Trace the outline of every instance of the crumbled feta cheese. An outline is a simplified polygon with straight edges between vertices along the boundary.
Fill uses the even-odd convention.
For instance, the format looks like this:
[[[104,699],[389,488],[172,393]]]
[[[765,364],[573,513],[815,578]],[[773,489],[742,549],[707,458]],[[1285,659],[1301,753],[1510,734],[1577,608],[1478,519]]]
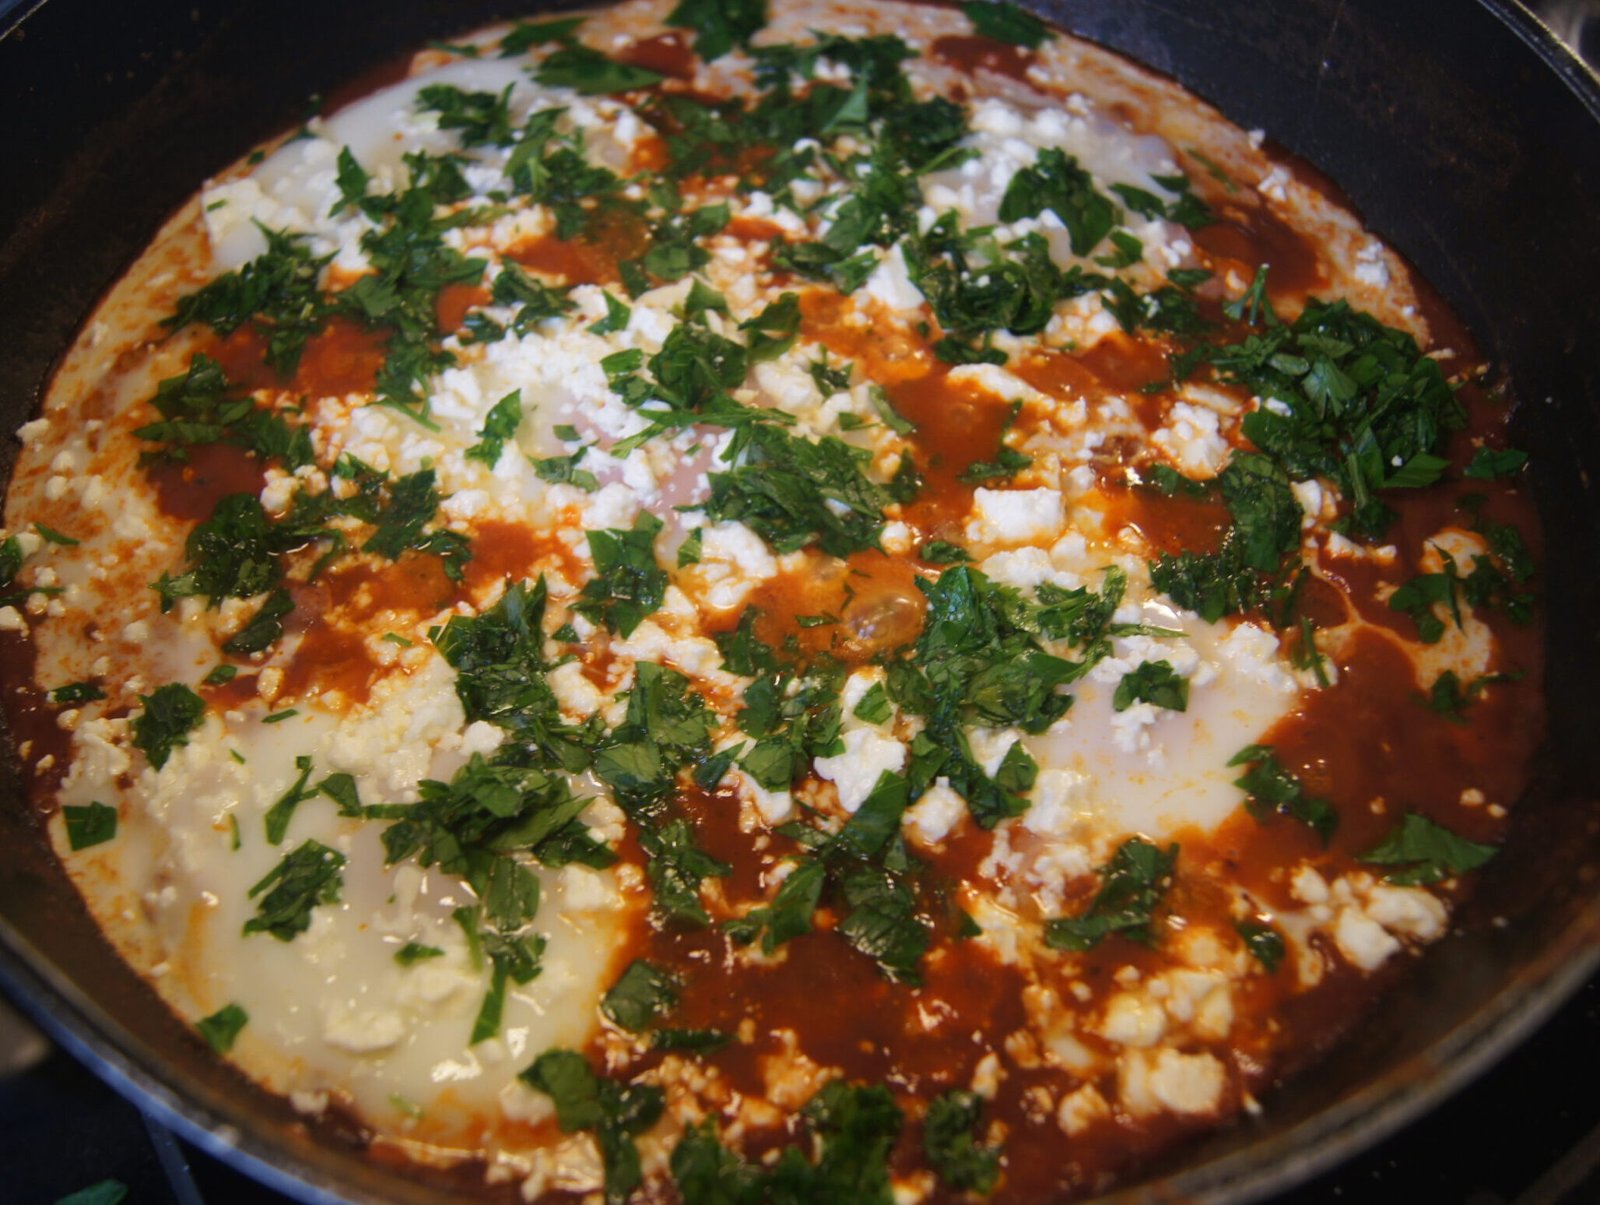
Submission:
[[[835,784],[841,805],[847,812],[855,812],[871,792],[884,772],[899,773],[905,766],[906,748],[902,742],[884,736],[870,726],[848,730],[843,735],[844,751],[837,756],[815,758],[815,772],[822,778]]]

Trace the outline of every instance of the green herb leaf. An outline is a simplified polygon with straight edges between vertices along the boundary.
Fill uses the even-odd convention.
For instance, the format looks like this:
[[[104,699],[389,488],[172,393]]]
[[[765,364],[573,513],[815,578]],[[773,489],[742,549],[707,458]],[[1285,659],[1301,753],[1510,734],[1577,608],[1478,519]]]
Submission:
[[[1244,941],[1247,949],[1262,965],[1269,974],[1275,973],[1286,953],[1286,946],[1282,935],[1270,925],[1252,921],[1237,922],[1236,929]]]
[[[1247,793],[1246,808],[1257,820],[1263,821],[1273,814],[1282,814],[1311,828],[1326,847],[1338,823],[1338,815],[1330,801],[1309,795],[1300,780],[1281,765],[1270,747],[1258,744],[1246,747],[1229,760],[1228,766],[1249,765],[1248,771],[1234,783]]]
[[[920,557],[928,563],[937,565],[970,562],[973,558],[960,546],[941,540],[934,540],[923,544],[919,550]]]
[[[580,17],[564,18],[538,23],[516,22],[500,41],[501,57],[513,57],[539,45],[569,42],[586,18]]]
[[[643,1179],[635,1137],[653,1125],[663,1112],[665,1100],[662,1088],[647,1084],[622,1085],[596,1075],[582,1055],[574,1051],[557,1049],[544,1052],[520,1075],[525,1083],[553,1098],[559,1124],[564,1133],[593,1130],[601,1151],[607,1202],[617,1205],[627,1200]]]
[[[769,1175],[770,1192],[777,1200],[844,1201],[889,1205],[892,1199],[888,1158],[899,1136],[903,1118],[888,1089],[880,1085],[854,1085],[836,1079],[823,1087],[802,1110],[820,1152],[814,1164],[808,1163],[797,1148],[789,1147]]]
[[[1096,946],[1105,936],[1116,933],[1142,944],[1154,945],[1153,915],[1170,885],[1179,849],[1175,842],[1164,849],[1137,837],[1125,841],[1101,872],[1102,886],[1086,912],[1079,917],[1049,919],[1045,926],[1045,940],[1051,948],[1084,951]]]
[[[715,1029],[693,1029],[659,1028],[651,1031],[651,1049],[666,1051],[687,1051],[697,1053],[704,1053],[723,1048],[734,1040],[732,1035]]]
[[[1146,702],[1158,707],[1182,712],[1186,710],[1188,695],[1188,681],[1176,672],[1169,661],[1144,662],[1123,676],[1113,696],[1114,711],[1123,711],[1136,702]]]
[[[33,526],[36,533],[48,543],[63,546],[77,546],[81,542],[39,522],[35,522]]]
[[[707,63],[719,58],[736,46],[747,47],[752,36],[767,24],[767,0],[681,0],[667,18],[667,25],[691,29],[696,33],[694,45],[696,51]]]
[[[678,982],[671,974],[642,959],[635,959],[602,998],[600,1006],[603,1013],[618,1026],[631,1032],[638,1032],[644,1029],[656,1018],[672,1011],[678,1003]]]
[[[230,1003],[216,1012],[196,1022],[196,1029],[217,1054],[227,1054],[233,1046],[239,1034],[249,1019],[247,1012],[236,1003]]]
[[[298,804],[319,794],[319,788],[306,789],[312,769],[312,760],[310,756],[303,755],[296,758],[295,763],[300,772],[298,778],[284,794],[269,809],[264,818],[266,836],[269,844],[276,845],[281,843]]]
[[[709,925],[711,919],[700,900],[699,887],[705,878],[723,876],[731,872],[731,866],[710,856],[696,846],[693,828],[687,820],[678,818],[656,829],[644,828],[639,831],[639,842],[650,858],[646,871],[654,892],[654,907],[665,917],[698,926]]]
[[[893,716],[893,707],[883,683],[879,682],[873,684],[861,698],[852,713],[855,717],[872,724],[882,724]]]
[[[680,545],[677,554],[677,567],[681,569],[699,562],[703,553],[703,527],[696,527],[689,532]]]
[[[282,620],[293,612],[295,605],[289,591],[280,588],[273,591],[248,621],[222,644],[222,651],[229,655],[243,656],[263,651],[283,636]]]
[[[394,959],[400,966],[411,966],[418,962],[444,956],[444,949],[412,941],[407,943],[395,952]]]
[[[657,562],[654,547],[656,536],[663,526],[662,520],[642,510],[630,530],[589,531],[587,536],[596,574],[583,588],[573,610],[627,638],[645,618],[659,607],[665,595],[668,578]]]
[[[861,471],[871,455],[831,436],[812,443],[769,426],[757,426],[740,433],[729,453],[743,455],[735,468],[709,475],[711,493],[704,509],[711,520],[741,522],[753,528],[777,553],[793,552],[814,543],[831,555],[842,557],[877,546],[883,529],[883,509],[891,500],[885,488],[869,481]]]
[[[508,85],[498,94],[487,92],[467,92],[449,84],[432,84],[423,87],[417,92],[416,104],[419,109],[438,113],[439,129],[457,130],[461,144],[465,147],[485,145],[508,146],[514,139],[509,110],[512,86]]]
[[[658,73],[639,67],[617,62],[586,46],[574,43],[564,46],[547,56],[534,71],[534,77],[539,83],[549,86],[570,88],[582,95],[600,95],[648,88],[660,83],[663,77]]]
[[[514,438],[521,423],[523,414],[519,389],[514,389],[495,404],[486,416],[484,426],[478,433],[479,442],[466,449],[464,453],[467,457],[481,461],[492,469],[498,462],[506,443]]]
[[[634,688],[628,693],[626,719],[605,738],[594,755],[594,772],[611,788],[619,804],[637,817],[656,814],[675,791],[680,770],[701,760],[708,752],[715,720],[684,674],[651,661],[636,664]]]
[[[748,332],[748,360],[753,364],[777,359],[791,348],[799,335],[801,316],[797,293],[785,292],[775,301],[767,305],[760,313],[740,324],[740,329]]]
[[[129,1190],[125,1184],[113,1178],[108,1178],[66,1195],[56,1200],[55,1205],[118,1205],[126,1199]]]
[[[65,805],[61,808],[70,849],[77,851],[110,841],[117,835],[118,809],[93,800],[86,806]]]
[[[267,250],[238,270],[221,274],[199,290],[180,299],[176,311],[162,323],[176,331],[192,323],[202,323],[224,337],[252,321],[266,334],[265,360],[282,379],[293,376],[306,343],[323,328],[330,308],[320,286],[321,273],[333,256],[314,257],[309,250],[309,235],[271,230],[256,223],[267,243]]]
[[[1498,847],[1466,840],[1445,827],[1417,813],[1407,812],[1398,827],[1375,848],[1360,856],[1360,860],[1369,864],[1389,867],[1383,877],[1395,885],[1416,886],[1433,884],[1480,868],[1498,852]]]
[[[77,706],[90,702],[105,699],[105,693],[96,681],[84,681],[67,684],[49,691],[49,699],[51,703],[63,706]]]
[[[952,1089],[932,1101],[923,1120],[923,1149],[939,1179],[951,1189],[987,1194],[994,1188],[999,1176],[999,1149],[979,1143],[976,1135],[981,1113],[981,1098],[970,1092]]]
[[[188,743],[189,734],[204,721],[205,702],[187,686],[175,683],[160,687],[150,695],[139,695],[144,710],[133,720],[133,744],[145,753],[151,766],[158,770],[164,766],[174,748]]]
[[[1473,457],[1463,471],[1464,477],[1483,480],[1515,476],[1528,462],[1527,453],[1511,448],[1499,448],[1479,447],[1474,453]]]
[[[736,941],[747,943],[764,930],[763,950],[770,954],[780,945],[794,937],[810,931],[812,919],[819,904],[826,879],[826,868],[822,863],[808,857],[798,861],[782,882],[771,904],[755,910],[727,926]]]
[[[267,932],[280,941],[289,942],[309,927],[312,910],[318,905],[339,902],[342,883],[342,868],[346,860],[343,855],[313,840],[308,840],[283,858],[279,864],[248,891],[248,898],[261,897],[256,916],[247,921],[243,933]]]
[[[757,1205],[761,1201],[760,1170],[746,1163],[717,1140],[714,1122],[708,1117],[703,1122],[688,1127],[674,1148],[670,1160],[671,1175],[682,1199],[702,1205]]]
[[[916,986],[922,982],[919,963],[931,940],[931,930],[916,914],[916,899],[912,890],[898,875],[870,866],[849,874],[841,880],[842,893],[848,913],[836,929],[853,948],[873,959],[886,976],[896,982]],[[904,783],[900,781],[900,801],[903,809]]]
[[[607,291],[603,294],[607,311],[604,317],[591,324],[587,329],[591,333],[600,335],[622,331],[627,327],[631,317],[631,308]]]
[[[477,617],[456,616],[429,634],[441,654],[457,673],[456,689],[468,721],[483,720],[496,724],[536,751],[539,765],[555,765],[574,774],[589,766],[591,735],[568,724],[545,674],[551,666],[545,659],[543,622],[548,590],[542,577],[535,583],[513,583],[495,606]]]
[[[1116,205],[1095,189],[1091,177],[1075,158],[1054,147],[1041,149],[1034,165],[1018,171],[1008,186],[999,209],[1000,221],[1008,223],[1035,216],[1047,209],[1053,211],[1067,227],[1074,255],[1087,256],[1109,234],[1117,219]]]
[[[411,550],[438,555],[442,558],[447,576],[454,581],[460,580],[465,563],[471,558],[470,545],[465,535],[443,529],[425,530],[436,514],[441,497],[435,486],[436,476],[434,469],[424,469],[401,478],[390,487],[387,504],[376,517],[377,530],[362,546],[363,550],[397,560],[404,551]]]
[[[1050,34],[1049,27],[1031,13],[1003,0],[973,0],[962,5],[962,9],[979,35],[1030,49],[1037,49]]]

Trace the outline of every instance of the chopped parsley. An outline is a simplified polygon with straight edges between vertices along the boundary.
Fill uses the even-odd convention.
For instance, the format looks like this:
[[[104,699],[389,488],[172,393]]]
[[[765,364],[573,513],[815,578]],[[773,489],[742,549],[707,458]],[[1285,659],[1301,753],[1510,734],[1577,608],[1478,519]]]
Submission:
[[[1393,514],[1378,494],[1389,489],[1424,487],[1438,480],[1448,463],[1441,454],[1446,435],[1464,425],[1464,411],[1436,361],[1422,353],[1411,336],[1350,308],[1349,303],[1310,300],[1294,323],[1280,323],[1264,300],[1264,270],[1234,312],[1239,320],[1264,320],[1264,328],[1231,345],[1200,345],[1174,361],[1174,374],[1181,378],[1203,363],[1222,381],[1242,384],[1269,403],[1244,417],[1243,434],[1295,481],[1330,478],[1353,503],[1342,524],[1352,536],[1377,540],[1386,532]]]
[[[1338,814],[1329,800],[1310,795],[1300,780],[1279,763],[1272,747],[1254,743],[1241,750],[1228,761],[1229,766],[1248,766],[1247,772],[1234,782],[1247,796],[1245,806],[1252,816],[1263,821],[1275,814],[1281,814],[1308,826],[1326,846],[1338,824]]]
[[[293,611],[295,605],[287,589],[278,588],[272,592],[248,621],[223,643],[222,652],[231,655],[246,655],[262,651],[278,640],[283,634],[282,620]]]
[[[1073,255],[1088,256],[1110,232],[1118,217],[1117,206],[1095,188],[1091,176],[1075,159],[1058,148],[1048,147],[1040,150],[1035,163],[1018,171],[1008,185],[999,209],[1000,221],[1008,223],[1036,216],[1048,209],[1056,215],[1068,229]]]
[[[333,308],[366,326],[388,332],[385,359],[375,381],[379,400],[430,426],[421,386],[431,375],[453,365],[456,357],[439,344],[443,333],[437,329],[437,297],[446,285],[479,283],[487,262],[464,256],[443,242],[443,232],[470,219],[470,212],[435,217],[436,207],[464,199],[470,193],[457,156],[406,155],[409,185],[395,194],[369,194],[370,179],[346,150],[340,157],[339,183],[345,203],[356,205],[379,226],[361,235],[361,246],[374,271],[357,279],[332,299]]]
[[[319,905],[339,902],[345,856],[314,840],[309,839],[284,857],[276,867],[249,889],[248,898],[254,900],[260,897],[256,915],[244,924],[243,933],[267,932],[280,941],[289,942],[309,927],[312,910]]]
[[[511,57],[524,53],[533,47],[549,43],[569,43],[584,20],[583,16],[571,18],[561,18],[539,23],[515,22],[512,27],[502,38],[500,43],[501,57]]]
[[[618,62],[588,47],[574,42],[565,45],[548,55],[534,71],[534,77],[539,83],[554,87],[570,88],[581,95],[602,95],[648,88],[660,83],[663,77],[659,74],[644,68]]]
[[[1113,706],[1115,711],[1123,711],[1138,701],[1171,710],[1185,711],[1187,706],[1189,682],[1175,671],[1169,661],[1144,662],[1123,676],[1114,693]]]
[[[1399,825],[1376,847],[1360,856],[1361,862],[1384,867],[1383,878],[1396,885],[1411,886],[1431,885],[1482,867],[1498,850],[1496,846],[1473,842],[1461,837],[1447,828],[1415,812],[1407,812]]]
[[[247,1012],[236,1003],[230,1003],[214,1013],[196,1022],[196,1028],[210,1047],[219,1055],[226,1054],[231,1050],[239,1034],[249,1020]]]
[[[735,47],[748,47],[752,36],[766,25],[767,19],[767,0],[681,0],[667,18],[667,24],[690,29],[695,32],[694,49],[704,61],[711,62],[726,54]]]
[[[36,533],[47,543],[68,547],[78,546],[80,541],[54,529],[40,522],[35,522],[33,526]]]
[[[487,92],[467,92],[448,84],[426,85],[418,91],[416,101],[418,109],[437,113],[439,129],[455,131],[463,146],[470,147],[484,145],[508,146],[514,139],[510,115],[510,96],[513,88],[509,84],[498,94]]]
[[[407,943],[395,952],[394,959],[400,966],[411,966],[418,962],[444,956],[444,949],[412,941]]]
[[[855,717],[873,724],[882,724],[892,716],[893,708],[883,684],[879,682],[873,684],[863,695],[852,712]]]
[[[436,514],[441,497],[435,485],[436,475],[433,469],[424,469],[399,479],[389,488],[387,502],[374,518],[376,529],[361,548],[396,561],[404,551],[412,550],[441,556],[447,576],[453,581],[461,580],[465,563],[471,558],[470,543],[464,535],[442,528],[425,530]]]
[[[634,959],[602,998],[600,1008],[606,1017],[625,1030],[636,1032],[643,1030],[655,1019],[673,1010],[677,1006],[679,985],[673,976],[643,959]]]
[[[960,7],[971,22],[975,32],[981,36],[1031,49],[1037,49],[1050,34],[1049,27],[1035,15],[1004,0],[971,0]]]
[[[619,300],[611,292],[607,291],[603,294],[607,312],[604,317],[591,324],[587,329],[590,333],[601,335],[625,330],[631,318],[631,308]]]
[[[594,755],[593,770],[612,790],[618,803],[636,819],[659,814],[676,788],[679,772],[708,755],[711,735],[716,726],[715,716],[682,673],[657,663],[637,662],[634,687],[628,693],[624,721],[601,741]]]
[[[255,223],[266,241],[266,251],[237,270],[220,275],[198,291],[181,297],[173,314],[162,323],[175,330],[200,322],[224,337],[250,322],[266,334],[265,361],[282,379],[294,375],[306,343],[323,329],[329,310],[320,286],[321,273],[333,256],[314,257],[308,247],[309,235],[270,229]]]
[[[758,1165],[748,1163],[719,1143],[711,1120],[687,1128],[671,1154],[670,1171],[683,1199],[696,1202],[843,1201],[888,1205],[892,1202],[889,1158],[903,1126],[903,1116],[888,1089],[880,1085],[853,1084],[838,1079],[829,1082],[800,1110],[810,1139],[784,1148],[777,1159]]]
[[[596,1074],[582,1055],[572,1050],[554,1049],[542,1053],[520,1076],[525,1083],[551,1097],[562,1133],[593,1132],[601,1153],[607,1202],[623,1203],[644,1180],[635,1138],[653,1125],[664,1111],[665,1095],[661,1088],[648,1084],[622,1084]]]
[[[1466,723],[1466,708],[1494,683],[1513,680],[1519,675],[1498,673],[1481,674],[1464,684],[1453,670],[1444,670],[1436,678],[1424,700],[1431,710],[1454,723]]]
[[[1045,922],[1045,940],[1051,948],[1078,951],[1091,949],[1107,936],[1115,933],[1145,945],[1155,944],[1154,913],[1170,886],[1179,850],[1176,842],[1164,849],[1136,836],[1124,842],[1101,872],[1102,886],[1084,915],[1072,918],[1053,918]]]
[[[589,470],[578,467],[589,451],[588,447],[582,447],[570,454],[530,460],[531,467],[540,479],[553,484],[568,484],[588,492],[593,492],[599,488],[598,478]]]
[[[96,801],[83,806],[65,805],[61,808],[70,849],[77,851],[111,841],[117,835],[118,809]]]
[[[663,526],[662,521],[645,511],[639,511],[630,530],[588,531],[587,537],[596,575],[582,588],[579,601],[572,606],[575,612],[627,638],[647,616],[656,610],[664,599],[668,578],[657,562],[654,547],[656,537]]]
[[[986,829],[1025,810],[1037,767],[1020,744],[1014,745],[993,777],[986,773],[973,757],[965,730],[971,726],[1018,727],[1028,733],[1042,733],[1065,714],[1073,699],[1060,689],[1081,677],[1109,648],[1104,631],[1125,587],[1120,570],[1108,571],[1103,595],[1041,588],[1038,604],[1030,603],[1016,589],[996,584],[968,566],[955,566],[931,584],[917,580],[928,601],[924,627],[916,642],[888,666],[887,688],[890,699],[906,711],[926,717],[927,729],[913,744],[909,775],[915,799],[940,775],[967,800],[972,819]],[[1046,651],[1039,639],[1067,639],[1085,650],[1084,660],[1072,661]]]
[[[189,688],[181,684],[174,683],[159,687],[152,694],[139,696],[143,709],[133,722],[133,744],[145,753],[151,766],[158,770],[164,766],[174,748],[188,743],[189,734],[204,721],[205,702]]]
[[[1511,448],[1499,448],[1479,447],[1463,471],[1463,475],[1468,478],[1485,480],[1515,476],[1528,462],[1527,453]]]
[[[1056,303],[1109,285],[1107,277],[1084,271],[1078,264],[1064,271],[1053,262],[1045,238],[1035,233],[1002,245],[988,232],[960,232],[955,211],[946,211],[924,233],[908,235],[901,244],[910,279],[925,296],[946,334],[935,347],[940,358],[953,363],[1004,362],[1005,354],[988,346],[987,336],[998,329],[1024,336],[1042,331],[1053,316]]]
[[[904,1120],[889,1090],[881,1085],[856,1085],[838,1079],[829,1082],[802,1108],[802,1117],[808,1123],[817,1154],[814,1162],[807,1160],[798,1147],[788,1146],[768,1174],[769,1191],[775,1199],[846,1201],[887,1205],[893,1200],[888,1160]]]
[[[976,1136],[982,1108],[982,1099],[972,1092],[951,1090],[932,1100],[923,1121],[923,1149],[932,1167],[943,1183],[952,1189],[988,1194],[998,1181],[1000,1153],[998,1149],[981,1143]]]
[[[468,721],[484,720],[501,727],[535,753],[538,764],[577,773],[589,766],[588,735],[567,723],[545,674],[554,665],[545,658],[543,621],[548,596],[543,576],[535,583],[513,583],[494,606],[477,616],[453,616],[446,624],[431,631],[429,637],[457,674],[456,689]]]
[[[308,430],[274,412],[258,407],[247,393],[230,384],[220,364],[203,353],[196,352],[184,374],[161,380],[150,403],[162,417],[159,421],[138,427],[132,432],[137,438],[166,446],[142,459],[187,462],[192,447],[222,443],[246,449],[265,459],[277,459],[289,470],[311,464],[315,460]]]
[[[507,744],[490,759],[475,753],[447,783],[425,778],[418,786],[420,800],[414,805],[380,805],[366,812],[392,821],[381,836],[389,865],[413,855],[423,869],[434,865],[466,881],[484,903],[486,915],[502,933],[519,930],[537,914],[540,882],[518,855],[527,850],[538,856],[543,842],[573,825],[589,800],[573,795],[567,777],[529,764],[526,751]]]
[[[1236,925],[1236,929],[1252,956],[1261,964],[1268,974],[1275,973],[1286,953],[1286,944],[1281,934],[1270,925],[1254,921],[1241,921]]]
[[[878,547],[884,524],[883,509],[892,500],[888,488],[870,481],[862,472],[871,454],[828,435],[814,442],[766,425],[743,428],[728,451],[728,459],[738,458],[733,468],[709,474],[710,495],[704,509],[711,520],[740,522],[752,528],[778,553],[792,552],[816,543],[826,553],[839,557]]]
[[[483,427],[478,433],[479,442],[466,449],[465,456],[480,461],[492,469],[498,462],[505,445],[514,438],[523,418],[520,389],[514,389],[499,400],[487,414]]]
[[[653,907],[657,913],[669,919],[696,926],[707,926],[712,921],[699,897],[700,885],[705,878],[724,876],[732,870],[731,866],[710,856],[695,845],[693,826],[686,820],[678,818],[657,827],[642,827],[637,834],[640,844],[649,857],[646,869],[653,893]]]
[[[320,792],[320,788],[306,788],[314,765],[309,755],[301,755],[294,760],[300,775],[288,789],[268,810],[264,818],[265,832],[268,843],[274,845],[281,844],[296,809],[301,802],[316,797]]]
[[[811,930],[813,917],[826,892],[831,892],[843,915],[837,931],[855,949],[874,960],[889,979],[913,985],[921,984],[919,962],[931,939],[931,929],[919,914],[919,905],[909,871],[912,865],[899,838],[900,823],[909,797],[905,778],[885,771],[867,798],[839,831],[831,836],[799,824],[780,830],[810,851],[798,856],[771,903],[725,924],[734,940],[745,945],[761,935],[764,950],[769,953],[783,943]]]
[[[97,681],[80,681],[52,689],[48,696],[51,703],[63,706],[76,706],[93,701],[102,700],[107,697]]]
[[[1181,607],[1198,612],[1209,624],[1235,613],[1264,610],[1282,596],[1296,566],[1294,555],[1299,546],[1302,511],[1289,486],[1289,477],[1277,463],[1258,453],[1235,452],[1216,480],[1233,520],[1218,552],[1207,554],[1186,550],[1176,554],[1163,554],[1150,565],[1152,584]]]
[[[274,529],[256,495],[242,493],[226,496],[218,502],[211,517],[194,528],[186,539],[185,548],[189,569],[176,579],[164,573],[154,586],[160,595],[163,610],[168,610],[178,599],[202,595],[213,608],[226,598],[249,598],[271,589],[281,579],[280,555],[299,541],[298,533],[286,536]]]

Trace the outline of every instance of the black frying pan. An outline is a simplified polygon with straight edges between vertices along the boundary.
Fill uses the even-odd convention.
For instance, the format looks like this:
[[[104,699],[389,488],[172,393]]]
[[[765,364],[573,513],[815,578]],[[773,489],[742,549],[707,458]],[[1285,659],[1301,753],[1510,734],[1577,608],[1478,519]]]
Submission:
[[[1334,178],[1375,230],[1416,261],[1516,384],[1515,441],[1534,455],[1534,488],[1546,523],[1550,734],[1519,825],[1466,917],[1472,931],[1435,949],[1337,1056],[1269,1097],[1267,1112],[1150,1166],[1141,1195],[1237,1201],[1281,1190],[1350,1155],[1454,1091],[1537,1026],[1600,963],[1600,784],[1594,684],[1600,675],[1600,219],[1600,86],[1530,16],[1503,0],[1036,0],[1031,6],[1070,28],[1172,75],[1246,127],[1260,127]],[[98,5],[85,0],[0,0],[0,426],[15,428],[35,409],[53,363],[102,292],[202,178],[308,112],[309,99],[434,37],[535,7],[468,0],[428,7],[385,0],[183,0],[179,3]],[[424,1179],[366,1163],[337,1134],[308,1135],[285,1105],[252,1090],[163,1009],[103,943],[28,816],[14,764],[0,773],[0,986],[111,1082],[204,1147],[300,1198],[422,1201],[436,1192]]]

